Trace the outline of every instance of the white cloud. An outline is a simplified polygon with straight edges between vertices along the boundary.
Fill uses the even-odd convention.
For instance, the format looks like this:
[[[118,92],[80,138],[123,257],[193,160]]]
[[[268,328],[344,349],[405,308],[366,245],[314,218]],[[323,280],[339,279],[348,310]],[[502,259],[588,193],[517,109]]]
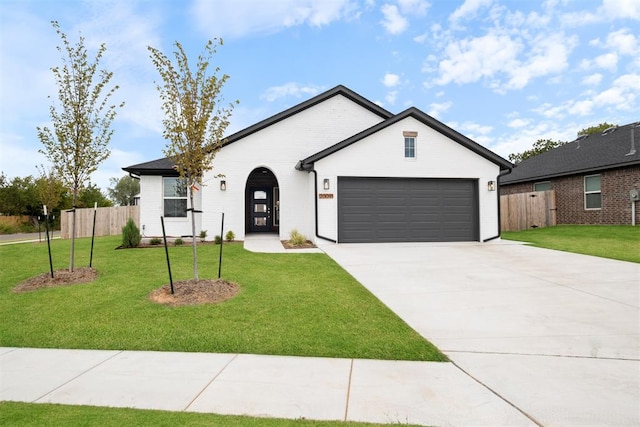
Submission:
[[[492,0],[465,0],[465,2],[452,13],[449,17],[449,21],[456,21],[472,17],[476,14],[479,9],[489,6],[492,2]]]
[[[603,78],[603,75],[599,73],[595,73],[584,78],[583,79],[581,83],[584,85],[594,86],[599,85]]]
[[[389,91],[385,97],[385,101],[390,105],[394,105],[395,104],[397,99],[398,91]]]
[[[604,0],[599,11],[611,19],[619,18],[628,19],[640,20],[640,3],[636,0]]]
[[[426,14],[427,9],[430,7],[430,3],[424,0],[398,0],[398,6],[400,7],[400,11],[405,14],[409,14],[422,16],[422,15]]]
[[[595,64],[599,67],[611,71],[615,71],[617,66],[618,60],[618,55],[615,53],[609,53],[598,56],[594,60]]]
[[[443,85],[453,82],[460,84],[476,82],[484,77],[491,77],[502,70],[514,67],[517,56],[523,48],[520,41],[511,39],[508,35],[491,32],[484,36],[459,40],[453,40],[445,49],[445,58],[439,64],[440,77],[436,83]]]
[[[429,105],[429,110],[427,114],[435,118],[439,118],[441,114],[442,113],[450,109],[453,104],[450,100],[442,103],[433,103]]]
[[[382,81],[385,87],[393,87],[397,86],[400,82],[400,76],[396,74],[390,73],[386,73]]]
[[[268,88],[259,98],[264,99],[269,102],[272,102],[280,98],[291,96],[298,98],[305,96],[313,96],[319,93],[323,89],[320,87],[311,85],[305,86],[294,82],[290,82],[283,85]]]
[[[195,0],[191,10],[191,14],[200,31],[209,37],[219,36],[235,38],[256,34],[267,34],[274,33],[289,27],[305,25],[316,27],[321,27],[343,19],[351,19],[357,16],[359,12],[356,4],[350,0],[281,0],[273,2],[269,2],[246,0]]]
[[[625,28],[611,33],[607,36],[607,40],[606,44],[616,52],[623,55],[638,55],[638,40],[629,30]]]
[[[407,19],[401,15],[396,5],[385,4],[380,8],[384,16],[384,20],[380,22],[382,25],[389,34],[395,35],[403,33],[408,27],[409,23]]]
[[[527,126],[530,122],[531,121],[524,119],[516,118],[507,123],[507,126],[511,128],[521,128]]]
[[[492,126],[485,125],[481,125],[477,123],[471,122],[465,122],[460,125],[459,129],[470,134],[476,134],[485,135],[489,133],[493,130]]]

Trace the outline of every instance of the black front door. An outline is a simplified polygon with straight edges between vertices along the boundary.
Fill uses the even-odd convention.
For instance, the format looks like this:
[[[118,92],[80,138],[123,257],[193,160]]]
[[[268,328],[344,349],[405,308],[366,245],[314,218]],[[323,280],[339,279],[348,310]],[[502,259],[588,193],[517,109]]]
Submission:
[[[269,188],[251,188],[250,193],[250,232],[267,232],[271,231],[272,225],[272,213],[271,192]]]

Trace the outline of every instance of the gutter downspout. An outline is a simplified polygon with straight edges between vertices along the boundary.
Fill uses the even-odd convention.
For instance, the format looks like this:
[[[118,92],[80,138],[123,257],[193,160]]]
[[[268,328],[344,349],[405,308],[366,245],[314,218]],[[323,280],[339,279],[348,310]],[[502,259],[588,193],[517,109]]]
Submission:
[[[333,239],[323,236],[319,234],[318,208],[318,181],[317,172],[312,165],[307,164],[303,164],[302,161],[299,161],[295,168],[300,171],[305,171],[314,173],[314,198],[315,220],[315,237],[332,242],[333,243],[337,243],[337,241]]]
[[[497,239],[501,237],[501,223],[500,200],[500,179],[501,177],[511,173],[513,169],[508,169],[500,172],[497,178],[497,198],[498,226],[499,230],[497,235],[483,240],[483,244],[484,243]]]

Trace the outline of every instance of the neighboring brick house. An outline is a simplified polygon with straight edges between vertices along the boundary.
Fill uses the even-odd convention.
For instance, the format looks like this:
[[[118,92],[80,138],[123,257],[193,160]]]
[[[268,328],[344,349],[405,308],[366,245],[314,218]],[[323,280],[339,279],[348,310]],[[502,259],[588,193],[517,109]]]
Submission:
[[[501,195],[553,189],[556,193],[557,224],[632,224],[632,203],[635,203],[635,223],[640,225],[640,202],[631,202],[630,190],[640,190],[640,122],[630,124],[610,128],[600,133],[580,137],[576,140],[523,161],[515,166],[510,174],[501,177],[500,184]]]

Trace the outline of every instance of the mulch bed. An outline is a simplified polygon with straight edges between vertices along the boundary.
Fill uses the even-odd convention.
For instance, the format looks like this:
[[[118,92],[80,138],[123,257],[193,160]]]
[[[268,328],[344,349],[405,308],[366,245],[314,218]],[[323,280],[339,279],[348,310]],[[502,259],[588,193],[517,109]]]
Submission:
[[[316,247],[311,241],[307,240],[305,243],[297,245],[293,245],[290,241],[286,240],[281,241],[281,242],[285,249],[303,249],[316,248]]]
[[[172,306],[176,306],[220,303],[233,297],[239,292],[239,287],[235,284],[222,279],[201,279],[197,281],[192,279],[188,280],[173,282],[174,294],[171,294],[171,289],[170,285],[166,285],[154,291],[149,295],[149,299],[157,303]]]
[[[17,286],[13,288],[13,292],[17,293],[34,291],[43,288],[48,288],[64,286],[86,284],[95,281],[97,277],[97,272],[94,268],[85,267],[81,268],[76,268],[71,273],[68,269],[58,270],[54,270],[54,276],[52,279],[50,272],[45,273],[28,279]]]

